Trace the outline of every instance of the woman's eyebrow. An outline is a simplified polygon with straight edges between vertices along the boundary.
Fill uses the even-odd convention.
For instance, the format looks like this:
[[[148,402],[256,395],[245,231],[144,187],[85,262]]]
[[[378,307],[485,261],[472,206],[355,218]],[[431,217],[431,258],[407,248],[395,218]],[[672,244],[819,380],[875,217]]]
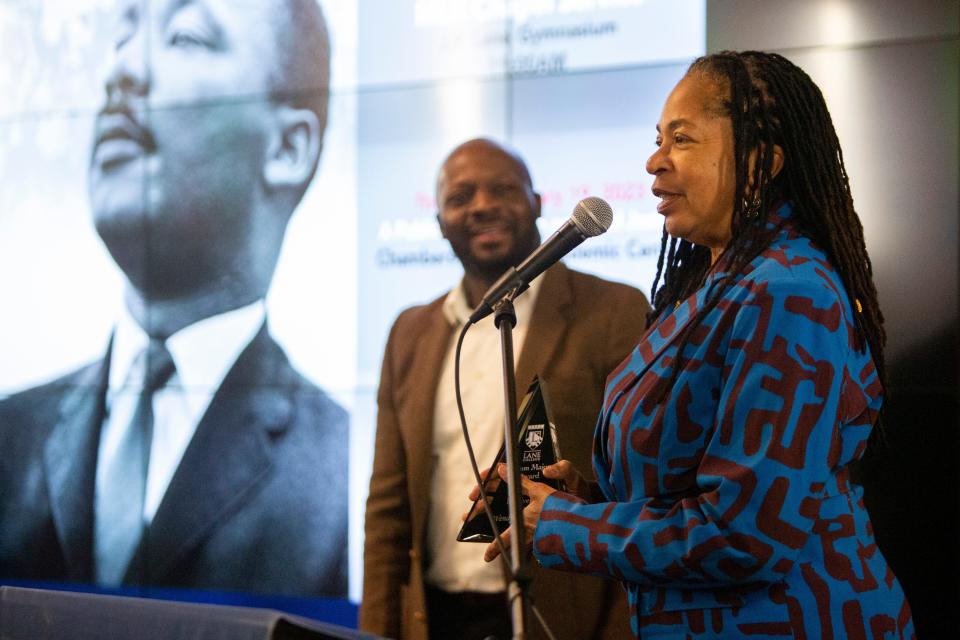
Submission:
[[[685,118],[681,118],[670,121],[667,126],[667,130],[672,131],[678,128],[683,125],[693,125],[692,121]],[[656,127],[657,132],[661,132],[661,128],[659,124],[657,124]]]

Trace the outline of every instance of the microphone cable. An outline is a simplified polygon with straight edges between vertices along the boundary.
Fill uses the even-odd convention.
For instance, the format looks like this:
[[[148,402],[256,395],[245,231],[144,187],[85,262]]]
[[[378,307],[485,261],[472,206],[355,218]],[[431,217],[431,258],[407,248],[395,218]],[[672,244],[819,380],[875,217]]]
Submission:
[[[454,366],[454,380],[456,403],[463,436],[474,477],[478,487],[485,514],[493,532],[495,542],[500,553],[499,558],[505,582],[518,582],[518,576],[510,564],[509,555],[497,526],[485,486],[488,481],[491,472],[495,472],[496,464],[488,471],[487,479],[481,479],[479,470],[469,433],[461,396],[460,373],[461,348],[467,332],[473,323],[468,321],[464,325],[459,333],[455,349]],[[527,594],[531,610],[549,640],[557,640],[555,636],[537,607],[529,590]],[[514,597],[521,595],[519,589]],[[497,462],[502,459],[498,455]]]

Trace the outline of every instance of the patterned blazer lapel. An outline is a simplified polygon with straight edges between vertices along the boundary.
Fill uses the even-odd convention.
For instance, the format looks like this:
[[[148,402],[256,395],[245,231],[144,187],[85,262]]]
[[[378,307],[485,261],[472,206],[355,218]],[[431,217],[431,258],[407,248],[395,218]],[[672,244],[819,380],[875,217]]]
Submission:
[[[694,318],[703,306],[708,295],[713,291],[714,285],[719,285],[728,272],[716,271],[709,274],[704,285],[695,293],[677,305],[675,309],[663,316],[646,331],[634,354],[640,358],[639,367],[633,367],[636,363],[632,357],[627,360],[610,375],[608,383],[621,375],[629,361],[634,372],[624,378],[618,385],[618,389],[628,387],[636,380],[642,377],[653,363],[658,359],[665,349],[671,345]],[[773,247],[795,235],[789,224],[785,224],[771,245]],[[740,276],[741,280],[749,277],[749,273],[766,259],[765,252],[755,258]],[[789,207],[781,207],[773,222],[779,221],[790,214]],[[604,405],[604,410],[608,410],[611,403],[608,398]],[[607,394],[611,397],[616,394]],[[729,290],[724,295],[729,295]]]
[[[92,553],[94,491],[100,429],[105,413],[105,397],[110,349],[102,361],[83,370],[71,381],[59,406],[59,419],[45,445],[43,462],[52,518],[66,563],[68,578],[88,581],[92,575],[93,562]]]
[[[606,443],[609,437],[609,423],[612,409],[619,399],[639,381],[670,345],[674,343],[684,330],[696,316],[697,312],[703,305],[710,287],[702,287],[695,294],[690,296],[669,312],[660,317],[644,334],[633,352],[615,369],[608,375],[600,421],[595,434],[594,447],[595,467],[609,468]],[[613,495],[614,491],[606,476],[598,469],[597,475],[604,495]]]
[[[606,394],[603,410],[606,414],[622,393],[633,386],[677,339],[694,318],[703,305],[710,288],[705,286],[683,301],[672,310],[662,316],[646,331],[632,355],[622,362],[608,377]]]
[[[273,435],[287,429],[293,407],[290,397],[276,390],[290,388],[293,381],[287,380],[279,364],[285,360],[283,353],[270,337],[265,323],[259,333],[242,353],[217,391],[199,425],[169,485],[146,536],[130,564],[127,580],[163,581],[183,558],[203,542],[223,519],[240,508],[254,492],[254,488],[268,477],[272,469]],[[137,573],[145,566],[150,570],[147,576]]]

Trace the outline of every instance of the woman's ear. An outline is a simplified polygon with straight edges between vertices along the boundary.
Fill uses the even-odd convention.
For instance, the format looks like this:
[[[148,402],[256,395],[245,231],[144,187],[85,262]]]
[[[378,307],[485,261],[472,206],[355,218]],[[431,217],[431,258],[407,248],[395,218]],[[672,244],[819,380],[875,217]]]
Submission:
[[[784,154],[782,149],[779,145],[773,144],[773,152],[771,172],[772,177],[776,177],[783,167],[784,161]]]
[[[784,162],[784,154],[782,148],[778,145],[774,144],[771,162],[771,178],[775,178],[782,169]],[[749,158],[748,187],[752,189],[753,185],[753,174],[758,153],[756,148],[751,151]],[[763,148],[763,142],[760,147]]]

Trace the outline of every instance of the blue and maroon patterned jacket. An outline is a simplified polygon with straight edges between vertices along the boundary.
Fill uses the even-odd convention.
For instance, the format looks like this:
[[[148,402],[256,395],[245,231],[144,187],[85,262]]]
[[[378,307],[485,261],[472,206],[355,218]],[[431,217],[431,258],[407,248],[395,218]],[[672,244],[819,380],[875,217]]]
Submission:
[[[676,380],[666,394],[657,391],[670,380],[680,335],[723,274],[710,275],[702,289],[656,321],[630,356],[608,377],[604,404],[595,435],[594,466],[606,502],[590,504],[558,491],[546,500],[534,540],[534,553],[543,566],[610,577],[623,581],[628,591],[635,634],[644,637],[685,637],[908,638],[914,636],[909,606],[896,579],[876,545],[860,487],[849,482],[848,465],[862,455],[882,401],[882,389],[869,352],[855,348],[853,312],[841,280],[819,249],[789,226],[789,206],[782,207],[773,221],[785,221],[774,242],[726,292],[688,341]]]

